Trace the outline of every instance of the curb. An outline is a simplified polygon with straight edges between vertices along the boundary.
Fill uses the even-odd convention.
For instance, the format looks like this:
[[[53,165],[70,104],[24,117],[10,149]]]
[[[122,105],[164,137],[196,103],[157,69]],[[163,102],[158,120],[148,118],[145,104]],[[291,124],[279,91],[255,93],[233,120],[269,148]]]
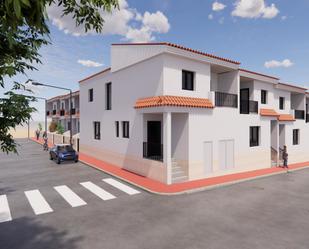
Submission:
[[[228,186],[244,182],[260,179],[273,176],[284,174],[309,168],[309,165],[308,165],[293,169],[289,169],[288,171],[281,171],[262,175],[258,176],[250,177],[242,179],[229,181],[229,182],[215,184],[207,186],[195,188],[193,189],[184,190],[177,192],[158,192],[145,187],[127,179],[119,176],[118,175],[102,169],[93,164],[87,162],[83,160],[78,161],[82,163],[97,170],[121,180],[139,188],[147,192],[154,194],[165,196],[169,196],[195,193],[203,191],[206,191],[219,188]],[[30,139],[30,141],[37,142],[35,143],[41,144],[41,142],[36,140]]]

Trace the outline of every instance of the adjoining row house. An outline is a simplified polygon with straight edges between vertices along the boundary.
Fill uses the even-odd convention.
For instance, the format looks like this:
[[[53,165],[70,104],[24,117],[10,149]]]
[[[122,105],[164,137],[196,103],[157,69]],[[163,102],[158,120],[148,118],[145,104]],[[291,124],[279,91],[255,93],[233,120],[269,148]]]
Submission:
[[[286,144],[289,154],[289,163],[309,161],[309,135],[308,110],[309,96],[305,88],[279,82],[278,78],[242,69],[239,62],[234,61],[169,43],[154,43],[136,44],[112,44],[111,49],[111,67],[80,81],[80,105],[81,113],[80,152],[118,166],[130,171],[168,184],[263,168],[272,167],[279,164],[281,151]]]
[[[65,131],[66,131],[70,130],[71,126],[70,119],[70,94],[65,94],[67,95],[63,95],[57,96],[47,100],[47,111],[46,115],[54,122],[59,123],[63,126]],[[76,91],[72,93],[72,133],[73,135],[79,133],[80,129],[80,120],[79,122],[80,117],[79,96],[79,91]]]

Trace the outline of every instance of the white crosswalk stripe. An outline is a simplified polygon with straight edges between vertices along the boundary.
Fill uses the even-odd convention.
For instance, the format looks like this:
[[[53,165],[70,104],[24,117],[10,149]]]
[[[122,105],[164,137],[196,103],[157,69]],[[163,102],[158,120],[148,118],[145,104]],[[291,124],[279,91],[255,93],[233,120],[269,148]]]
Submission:
[[[100,187],[89,181],[88,182],[84,182],[80,183],[80,184],[91,192],[96,195],[103,200],[108,200],[116,198],[115,196],[106,191]]]
[[[52,208],[50,207],[48,203],[40,192],[39,190],[31,190],[29,191],[25,191],[25,194],[33,210],[36,215],[53,212]]]
[[[0,195],[0,223],[10,221],[12,220],[11,214],[8,202],[6,195]]]
[[[141,193],[135,189],[120,182],[114,179],[110,178],[105,178],[107,179],[103,179],[103,181],[122,191],[130,195],[133,195]]]
[[[88,204],[82,199],[68,187],[66,185],[62,185],[60,186],[55,186],[54,189],[69,203],[72,207],[76,207],[86,205]]]

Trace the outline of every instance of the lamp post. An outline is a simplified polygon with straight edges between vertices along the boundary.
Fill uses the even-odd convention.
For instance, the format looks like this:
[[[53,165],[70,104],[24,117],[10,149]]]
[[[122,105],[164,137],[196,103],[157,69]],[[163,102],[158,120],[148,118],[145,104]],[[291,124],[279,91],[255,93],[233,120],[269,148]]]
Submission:
[[[41,82],[36,82],[30,79],[26,82],[30,82],[32,85],[39,86],[43,86],[53,88],[69,91],[70,93],[70,143],[72,146],[72,90],[68,88],[65,88],[52,85],[40,83]]]

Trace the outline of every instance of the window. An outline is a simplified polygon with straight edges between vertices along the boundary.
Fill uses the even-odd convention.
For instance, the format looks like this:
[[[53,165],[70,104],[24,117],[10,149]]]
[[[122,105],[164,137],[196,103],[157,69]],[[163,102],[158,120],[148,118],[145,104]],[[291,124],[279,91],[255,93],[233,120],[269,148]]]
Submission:
[[[279,100],[279,106],[280,110],[284,110],[284,104],[285,100],[284,97],[280,97]]]
[[[293,129],[293,145],[298,145],[299,143],[299,129]]]
[[[261,103],[263,104],[267,104],[267,91],[265,90],[261,90]]]
[[[115,121],[115,125],[116,137],[119,137],[119,121]]]
[[[129,138],[129,121],[123,121],[122,124],[122,132],[123,138]]]
[[[260,127],[258,126],[252,126],[254,127],[250,127],[250,147],[254,147],[259,146],[259,139]]]
[[[88,100],[89,102],[93,102],[93,89],[89,89],[88,92]]]
[[[182,73],[182,89],[185,90],[189,90],[193,91],[194,89],[194,72],[183,70]]]
[[[94,124],[94,139],[99,140],[100,140],[100,122],[95,121]]]
[[[106,92],[106,110],[111,110],[111,105],[112,95],[111,97],[112,91],[112,83],[107,83],[105,86],[106,90],[105,88]]]

